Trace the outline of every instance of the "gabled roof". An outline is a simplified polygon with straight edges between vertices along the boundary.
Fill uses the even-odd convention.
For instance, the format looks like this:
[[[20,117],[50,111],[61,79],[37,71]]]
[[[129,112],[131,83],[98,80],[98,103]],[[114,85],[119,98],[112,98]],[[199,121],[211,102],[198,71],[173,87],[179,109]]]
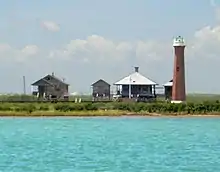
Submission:
[[[134,85],[158,85],[158,84],[151,80],[145,77],[141,74],[139,72],[135,72],[133,73],[128,76],[127,76],[121,80],[113,84],[116,85],[131,85],[129,84]]]
[[[99,80],[92,84],[91,86],[93,86],[99,83],[100,82],[106,83],[105,84],[110,86],[111,85],[102,79],[99,79]]]
[[[36,86],[41,85],[42,82],[44,84],[42,85],[49,84],[47,85],[52,85],[54,84],[45,78],[49,78],[48,77],[52,78],[58,82],[63,84],[66,85],[70,85],[66,83],[53,75],[48,75],[50,74],[47,75],[44,77],[38,80],[32,84],[30,85]]]
[[[171,86],[169,87],[173,86],[173,79],[168,82],[162,85],[165,86],[166,87],[167,85],[167,87]]]
[[[69,84],[65,82],[53,75],[47,75],[52,77],[53,77],[53,78],[61,83],[63,83],[65,85],[69,85]]]

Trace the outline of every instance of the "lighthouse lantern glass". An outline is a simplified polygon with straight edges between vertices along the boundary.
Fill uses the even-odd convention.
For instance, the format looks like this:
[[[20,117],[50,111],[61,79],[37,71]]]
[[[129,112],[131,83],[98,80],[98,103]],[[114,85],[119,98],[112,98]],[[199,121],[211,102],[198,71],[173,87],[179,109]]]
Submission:
[[[185,42],[183,38],[184,37],[179,36],[175,38],[173,42],[173,46],[185,46]]]

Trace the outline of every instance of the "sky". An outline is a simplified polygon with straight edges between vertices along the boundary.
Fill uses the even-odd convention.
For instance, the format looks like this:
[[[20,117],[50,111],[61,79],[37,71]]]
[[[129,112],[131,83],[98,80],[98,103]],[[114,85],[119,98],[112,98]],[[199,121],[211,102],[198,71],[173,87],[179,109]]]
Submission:
[[[139,66],[140,73],[161,85],[169,81],[172,77],[174,56],[172,44],[173,38],[180,35],[184,37],[187,45],[185,51],[186,88],[188,93],[220,93],[220,78],[218,74],[220,73],[220,2],[212,0],[201,0],[197,1],[187,0],[182,1],[170,0],[113,0],[109,1],[105,0],[47,0],[41,1],[15,0],[0,1],[0,81],[0,93],[23,93],[23,76],[25,76],[27,92],[31,92],[31,84],[46,75],[54,72],[56,76],[65,79],[66,82],[70,84],[70,92],[76,92],[85,93],[90,92],[90,85],[99,79],[103,79],[111,84],[126,76],[134,71],[134,66]]]

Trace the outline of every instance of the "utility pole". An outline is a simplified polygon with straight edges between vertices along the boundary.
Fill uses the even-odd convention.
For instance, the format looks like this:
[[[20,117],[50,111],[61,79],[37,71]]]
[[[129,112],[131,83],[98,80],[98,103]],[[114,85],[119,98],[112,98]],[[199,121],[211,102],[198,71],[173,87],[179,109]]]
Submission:
[[[24,75],[23,77],[23,92],[25,96],[26,94],[26,79]]]

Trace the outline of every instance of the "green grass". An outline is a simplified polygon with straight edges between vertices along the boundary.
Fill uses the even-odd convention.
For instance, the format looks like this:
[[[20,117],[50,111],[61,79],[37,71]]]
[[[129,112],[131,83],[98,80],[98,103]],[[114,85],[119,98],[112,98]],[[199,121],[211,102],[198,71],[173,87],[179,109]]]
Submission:
[[[188,94],[187,97],[187,102],[195,102],[199,103],[197,102],[212,101],[218,101],[216,100],[220,101],[220,95],[216,94]]]
[[[196,103],[207,101],[214,101],[219,100],[220,102],[220,94],[188,94],[187,97],[187,102],[198,102]],[[7,94],[9,95],[0,95],[0,101],[37,101],[37,97],[30,95],[15,94],[11,95]],[[82,101],[90,101],[92,100],[92,96],[90,95],[78,95],[76,96],[70,96],[70,101],[75,101],[75,98],[79,99],[80,97]],[[159,98],[159,100],[164,100],[164,98]]]
[[[67,103],[0,103],[0,115],[3,116],[110,116],[133,115],[143,115],[148,116],[157,115],[172,115],[176,116],[181,115],[192,115],[199,114],[205,115],[209,114],[213,115],[220,115],[220,105],[219,101],[209,101],[211,102],[205,101],[207,102],[199,103],[200,102],[181,104],[175,104],[163,102],[149,103],[136,103],[132,102],[128,103],[122,102],[98,103],[71,103],[73,102]]]
[[[65,116],[83,117],[87,117],[104,116],[116,116],[114,117],[125,115],[129,115],[129,113],[121,111],[111,110],[107,111],[101,110],[97,111],[82,111],[78,112],[76,111],[68,112],[50,111],[37,111],[30,113],[24,112],[20,112],[8,111],[4,112],[0,111],[0,116],[5,117],[9,116],[24,117],[48,117]]]

